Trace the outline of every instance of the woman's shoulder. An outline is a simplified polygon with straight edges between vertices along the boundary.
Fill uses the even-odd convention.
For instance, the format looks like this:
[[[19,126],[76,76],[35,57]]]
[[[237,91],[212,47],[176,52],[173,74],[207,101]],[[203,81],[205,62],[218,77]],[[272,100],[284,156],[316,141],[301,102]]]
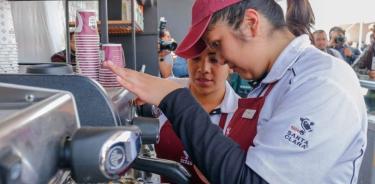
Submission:
[[[301,76],[309,76],[326,77],[330,77],[336,75],[345,76],[348,72],[353,74],[351,67],[345,61],[323,52],[315,48],[308,48],[300,57],[299,61],[295,63],[295,64],[292,68],[297,72],[301,74]]]
[[[326,81],[346,88],[355,85],[358,83],[358,79],[355,73],[350,65],[343,61],[339,59],[328,54],[324,53],[317,49],[313,48],[308,48],[300,57],[298,61],[290,68],[294,71],[293,80],[294,85],[298,85],[312,80],[318,80],[322,82]]]

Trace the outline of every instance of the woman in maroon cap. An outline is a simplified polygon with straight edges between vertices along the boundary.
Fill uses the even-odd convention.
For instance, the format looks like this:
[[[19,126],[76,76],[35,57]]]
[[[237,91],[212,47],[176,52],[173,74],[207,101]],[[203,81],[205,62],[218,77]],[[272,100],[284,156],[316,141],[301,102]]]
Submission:
[[[358,80],[350,66],[318,50],[311,44],[309,36],[311,25],[315,22],[312,10],[307,0],[288,0],[286,21],[281,8],[274,0],[196,0],[192,12],[192,25],[188,34],[175,53],[186,58],[194,58],[207,48],[216,52],[216,56],[220,63],[228,65],[246,79],[258,80],[258,84],[242,104],[244,109],[239,118],[246,119],[248,123],[256,123],[256,129],[248,132],[243,130],[234,122],[225,133],[232,139],[226,137],[220,128],[212,124],[208,115],[198,104],[187,89],[183,89],[176,83],[126,69],[118,68],[109,62],[104,63],[118,75],[118,81],[144,101],[158,105],[163,112],[172,123],[173,128],[193,162],[211,183],[303,183],[307,184],[326,183],[356,183],[366,144],[367,115]],[[244,136],[257,132],[251,145],[244,150],[244,144],[233,140],[235,136],[239,141]]]

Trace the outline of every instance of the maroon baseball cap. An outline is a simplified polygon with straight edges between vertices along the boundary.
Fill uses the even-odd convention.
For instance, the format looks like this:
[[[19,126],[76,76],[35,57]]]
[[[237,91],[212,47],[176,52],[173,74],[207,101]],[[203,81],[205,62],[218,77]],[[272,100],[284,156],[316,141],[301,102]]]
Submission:
[[[190,28],[188,33],[183,40],[179,45],[176,51],[176,54],[181,57],[189,59],[197,56],[206,48],[206,44],[204,42],[201,38],[203,35],[214,13],[224,8],[236,3],[240,2],[242,0],[196,0],[193,6],[192,11],[192,24]]]

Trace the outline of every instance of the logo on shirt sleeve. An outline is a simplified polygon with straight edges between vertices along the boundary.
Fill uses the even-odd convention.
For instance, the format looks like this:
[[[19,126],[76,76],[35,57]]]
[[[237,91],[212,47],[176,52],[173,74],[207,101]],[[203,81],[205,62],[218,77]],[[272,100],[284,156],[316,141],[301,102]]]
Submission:
[[[285,139],[299,147],[303,149],[307,149],[309,145],[309,134],[314,131],[313,130],[314,122],[307,118],[300,118],[300,128],[299,126],[291,125],[285,136]]]
[[[183,154],[182,156],[181,154],[180,163],[188,165],[193,165],[193,164],[189,157],[188,153],[184,150],[183,149]]]

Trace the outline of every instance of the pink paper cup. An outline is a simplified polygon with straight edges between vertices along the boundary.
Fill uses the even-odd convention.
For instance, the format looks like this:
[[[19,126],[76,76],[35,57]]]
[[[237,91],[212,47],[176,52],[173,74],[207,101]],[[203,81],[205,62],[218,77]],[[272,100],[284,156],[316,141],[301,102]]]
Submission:
[[[102,62],[105,61],[111,61],[116,65],[120,67],[125,67],[125,61],[124,52],[121,44],[102,44],[101,52],[102,54]]]

